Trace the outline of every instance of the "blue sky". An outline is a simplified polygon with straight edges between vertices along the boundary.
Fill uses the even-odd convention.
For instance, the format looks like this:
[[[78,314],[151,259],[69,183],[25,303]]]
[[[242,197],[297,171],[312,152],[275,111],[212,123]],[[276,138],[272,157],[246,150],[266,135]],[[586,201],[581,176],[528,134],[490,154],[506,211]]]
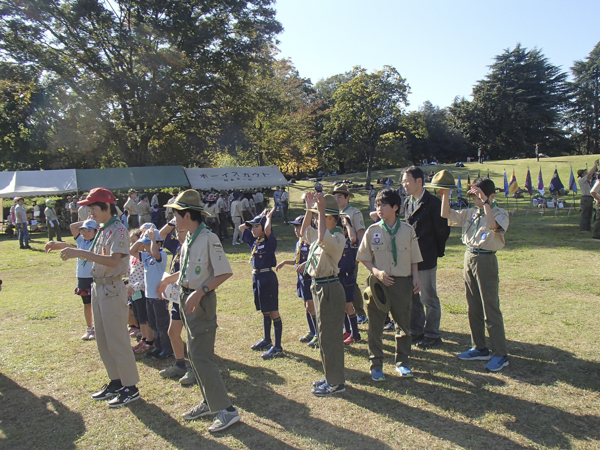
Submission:
[[[411,86],[410,109],[417,109],[426,99],[441,107],[449,106],[456,95],[470,98],[473,85],[485,76],[494,57],[519,43],[524,47],[541,49],[550,62],[568,72],[574,60],[585,59],[600,40],[600,0],[583,0],[561,1],[553,0],[489,1],[413,0],[277,0],[275,5],[278,19],[284,27],[284,32],[278,36],[281,57],[290,58],[303,77],[311,78],[312,82],[351,70],[357,64],[371,71],[387,65],[395,67]]]

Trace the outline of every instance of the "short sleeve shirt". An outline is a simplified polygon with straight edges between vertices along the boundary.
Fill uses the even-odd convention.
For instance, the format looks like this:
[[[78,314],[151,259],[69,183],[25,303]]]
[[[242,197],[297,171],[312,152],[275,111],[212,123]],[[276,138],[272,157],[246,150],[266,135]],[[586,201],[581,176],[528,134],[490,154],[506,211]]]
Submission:
[[[210,205],[205,206],[204,211],[210,214],[210,218],[217,218],[219,212],[217,207],[217,203],[213,203]]]
[[[84,260],[77,258],[76,278],[91,278],[91,273],[92,264],[88,262],[84,266]],[[90,250],[93,241],[86,241],[80,233],[75,239],[76,244],[78,249],[82,249],[88,251]]]
[[[339,273],[338,265],[344,250],[346,239],[340,231],[333,234],[326,230],[322,243],[318,244],[318,231],[309,226],[305,231],[303,238],[306,242],[310,242],[309,258],[306,264],[306,273],[314,278],[323,278],[335,276]]]
[[[232,218],[239,217],[243,218],[241,208],[241,202],[238,200],[232,202],[231,207],[231,214]]]
[[[145,292],[146,298],[158,298],[156,290],[167,268],[167,256],[165,251],[161,249],[160,252],[160,262],[149,253],[145,252],[140,252],[140,259],[144,266],[144,272]]]
[[[590,196],[591,194],[591,184],[588,179],[586,175],[584,175],[578,182],[579,185],[581,189],[581,195],[584,196]]]
[[[137,205],[133,199],[129,197],[127,201],[125,203],[123,208],[130,212],[128,213],[131,215],[137,215],[138,213]]]
[[[364,219],[363,215],[360,210],[350,205],[349,205],[344,208],[343,212],[348,216],[352,225],[356,232],[360,231],[365,229]]]
[[[27,223],[27,218],[26,211],[25,207],[21,205],[17,205],[16,207],[15,205],[15,210],[16,223]]]
[[[190,289],[199,289],[210,280],[217,276],[232,273],[232,269],[218,237],[213,233],[205,228],[198,235],[188,250],[187,240],[183,243],[181,258],[182,264],[186,259],[185,255],[189,250],[188,266],[185,273],[185,278],[181,280],[181,285]]]
[[[88,205],[79,207],[78,212],[78,220],[80,221],[86,221],[91,211]]]
[[[492,209],[496,221],[500,228],[496,230],[490,230],[487,226],[487,222],[485,215],[481,214],[477,207],[461,210],[450,210],[450,214],[448,221],[450,226],[462,226],[462,242],[468,247],[482,250],[495,251],[502,249],[505,245],[505,233],[509,225],[509,217],[507,211],[495,205]]]
[[[242,238],[242,240],[248,244],[252,248],[253,254],[251,261],[253,269],[259,270],[261,269],[274,267],[277,265],[275,253],[277,246],[277,241],[274,233],[272,232],[270,236],[262,241],[258,243],[258,239],[254,237],[249,229],[245,229]]]
[[[94,249],[94,253],[108,256],[119,253],[121,257],[116,267],[110,267],[93,262],[91,272],[92,277],[97,278],[122,277],[127,273],[129,262],[129,238],[127,230],[119,220],[111,224],[107,227],[101,230]]]
[[[600,195],[600,179],[596,180],[596,181],[591,189],[590,194],[591,196],[591,192],[596,193],[594,194]]]
[[[414,228],[409,224],[402,222],[400,227],[395,236],[397,255],[397,261],[394,266],[391,235],[377,222],[369,227],[364,235],[358,250],[357,260],[362,261],[370,261],[378,269],[386,272],[387,276],[406,277],[412,274],[412,264],[416,264],[422,262],[422,257]]]

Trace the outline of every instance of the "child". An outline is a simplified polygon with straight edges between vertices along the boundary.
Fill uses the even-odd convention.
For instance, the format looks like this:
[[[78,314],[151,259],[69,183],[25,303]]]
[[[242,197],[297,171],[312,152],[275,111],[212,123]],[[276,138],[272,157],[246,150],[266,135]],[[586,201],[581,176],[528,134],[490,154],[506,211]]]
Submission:
[[[469,321],[473,348],[458,355],[460,360],[490,360],[485,369],[495,372],[509,365],[507,351],[503,318],[500,308],[498,291],[499,283],[498,265],[496,252],[505,246],[505,233],[509,224],[508,212],[498,206],[495,200],[495,185],[489,178],[478,178],[471,184],[468,194],[473,196],[475,207],[458,211],[450,209],[448,189],[441,189],[442,201],[441,216],[448,219],[449,226],[462,226],[462,242],[467,246],[464,262],[464,274]],[[492,352],[486,347],[485,332],[486,327],[490,337]]]
[[[93,324],[91,298],[91,291],[93,279],[90,273],[92,264],[83,264],[83,260],[78,259],[76,271],[77,281],[77,286],[75,289],[75,294],[81,296],[84,307],[84,315],[87,327],[85,332],[81,338],[83,340],[95,340],[95,332]],[[97,233],[98,225],[94,220],[89,219],[83,222],[75,222],[70,225],[70,230],[75,239],[77,248],[89,251],[93,241]],[[65,242],[61,242],[49,241],[45,246],[46,253],[56,250],[74,246]]]
[[[136,385],[139,379],[135,358],[130,346],[130,337],[127,330],[129,311],[125,286],[122,280],[127,271],[129,258],[129,240],[125,227],[119,222],[113,193],[105,188],[94,188],[80,204],[89,205],[92,217],[96,222],[101,224],[89,251],[81,249],[66,248],[61,251],[61,258],[65,260],[78,258],[93,264],[90,272],[94,280],[91,297],[96,341],[101,358],[106,368],[110,381],[91,397],[97,400],[109,400],[109,407],[119,407],[139,399],[139,391]]]
[[[275,208],[268,211],[264,210],[262,214],[243,224],[239,228],[242,235],[242,240],[252,248],[253,287],[255,308],[262,312],[264,337],[258,342],[250,347],[254,350],[268,350],[260,356],[264,359],[283,356],[281,341],[282,333],[282,323],[278,308],[278,280],[273,268],[277,265],[275,254],[277,246],[277,241],[271,227],[272,216]],[[271,324],[273,324],[275,339],[274,346],[271,339]]]
[[[132,256],[138,255],[144,266],[144,276],[146,303],[150,328],[154,331],[154,349],[146,353],[146,357],[154,357],[158,359],[166,359],[174,355],[168,334],[169,318],[168,302],[159,297],[156,290],[165,272],[167,265],[167,254],[161,247],[163,240],[155,226],[151,223],[145,223],[141,228],[143,232],[142,238],[132,245],[130,251]]]
[[[297,275],[297,293],[298,297],[303,299],[306,312],[306,317],[309,329],[307,333],[300,338],[300,342],[306,343],[314,348],[318,348],[318,339],[316,329],[316,320],[314,308],[314,304],[310,287],[312,279],[309,275],[304,275],[305,263],[308,256],[310,245],[302,239],[301,230],[305,216],[302,215],[297,217],[294,221],[288,223],[294,225],[295,234],[298,239],[295,250],[295,259],[283,261],[276,266],[276,272],[285,265],[294,265]]]
[[[203,401],[183,414],[183,419],[190,420],[217,413],[217,417],[209,428],[209,432],[217,432],[227,428],[240,420],[239,412],[230,401],[218,368],[213,362],[215,338],[217,326],[217,301],[215,289],[232,275],[231,267],[218,237],[208,229],[204,223],[205,214],[198,191],[188,190],[181,193],[169,206],[174,212],[177,229],[188,233],[182,249],[180,271],[163,278],[159,286],[159,294],[164,295],[166,287],[170,284],[177,281],[181,288],[180,301],[180,309],[188,337],[188,354],[203,396]]]
[[[343,340],[345,344],[349,345],[360,341],[361,337],[358,327],[357,317],[353,305],[356,282],[355,272],[356,264],[356,253],[354,249],[356,238],[356,234],[349,218],[345,215],[341,215],[341,220],[346,241],[343,253],[338,265],[340,272],[338,275],[340,282],[344,289],[346,301],[344,329]]]
[[[336,199],[331,195],[316,195],[312,192],[306,192],[305,197],[307,211],[301,230],[304,240],[311,243],[308,259],[306,263],[304,272],[313,278],[311,287],[316,315],[316,322],[322,362],[325,374],[325,378],[313,383],[312,393],[316,396],[322,397],[340,393],[345,391],[344,365],[344,345],[340,331],[343,327],[345,312],[345,295],[344,290],[337,276],[339,272],[338,264],[343,253],[346,240],[339,225],[339,209]],[[313,212],[318,212],[318,231],[308,226],[311,221]]]
[[[381,220],[368,228],[359,247],[357,258],[382,285],[382,289],[386,299],[391,305],[390,312],[396,325],[395,348],[396,371],[402,377],[413,377],[408,361],[411,349],[410,319],[413,293],[418,293],[420,289],[418,274],[418,264],[422,259],[414,229],[409,225],[400,221],[399,216],[402,201],[396,190],[384,189],[377,194],[376,203],[377,213]],[[383,366],[383,347],[382,338],[386,313],[380,310],[373,300],[367,305],[367,313],[369,321],[368,343],[371,364],[370,371],[373,381],[384,381]]]

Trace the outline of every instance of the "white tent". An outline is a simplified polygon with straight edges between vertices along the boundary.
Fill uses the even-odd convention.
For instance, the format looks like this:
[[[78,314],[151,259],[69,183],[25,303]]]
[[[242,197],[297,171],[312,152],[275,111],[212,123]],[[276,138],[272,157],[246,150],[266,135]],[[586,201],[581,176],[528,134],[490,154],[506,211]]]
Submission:
[[[77,192],[76,169],[65,169],[63,170],[35,171],[0,172],[0,197],[56,195],[66,193],[72,193]]]
[[[206,169],[198,168],[191,168],[185,169],[185,173],[193,189],[208,190],[212,189],[221,190],[259,188],[279,186],[284,186],[288,184],[287,180],[276,166],[261,166],[257,167],[245,167],[211,168]]]

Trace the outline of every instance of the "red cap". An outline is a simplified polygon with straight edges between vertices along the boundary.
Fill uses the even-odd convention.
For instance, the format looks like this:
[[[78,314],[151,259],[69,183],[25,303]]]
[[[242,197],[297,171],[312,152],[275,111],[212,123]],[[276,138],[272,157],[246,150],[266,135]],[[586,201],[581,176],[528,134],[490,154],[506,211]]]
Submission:
[[[85,199],[78,202],[78,205],[84,206],[89,205],[96,202],[103,202],[112,204],[116,204],[116,200],[113,193],[109,190],[101,187],[90,190],[88,195]]]

